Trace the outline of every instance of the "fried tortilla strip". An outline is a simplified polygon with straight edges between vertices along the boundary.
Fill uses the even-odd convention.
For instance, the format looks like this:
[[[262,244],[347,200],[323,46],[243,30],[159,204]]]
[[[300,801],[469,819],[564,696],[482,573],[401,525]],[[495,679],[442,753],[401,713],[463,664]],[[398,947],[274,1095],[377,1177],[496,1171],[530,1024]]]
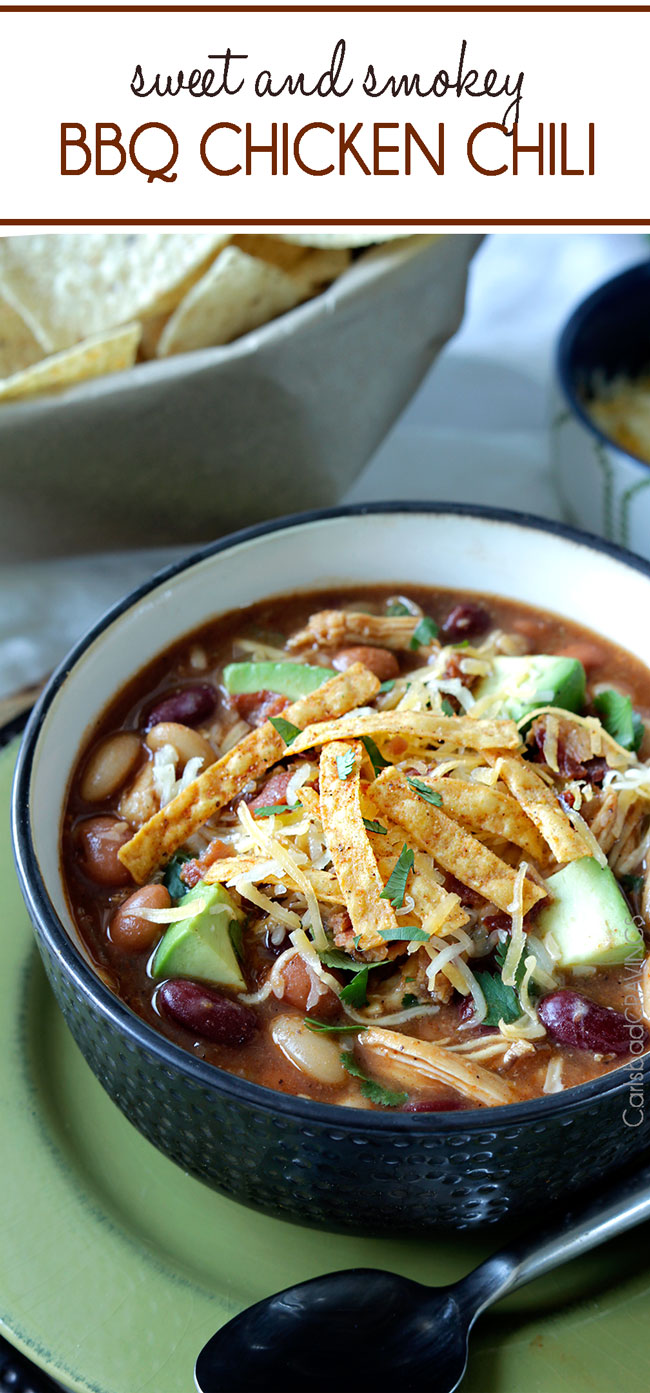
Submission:
[[[499,775],[530,820],[535,824],[557,861],[567,863],[591,854],[591,849],[571,824],[550,787],[541,779],[532,766],[518,755],[493,752],[488,752],[487,759],[493,766],[497,767]]]
[[[410,888],[410,893],[414,901],[415,911],[421,922],[423,928],[433,937],[448,932],[454,928],[460,928],[468,922],[468,916],[464,910],[458,895],[447,891],[436,880],[432,869],[431,858],[423,852],[415,851],[414,872]]]
[[[394,768],[388,768],[370,787],[370,797],[379,810],[403,827],[411,843],[432,856],[437,864],[506,913],[510,912],[514,897],[516,872],[467,831],[436,807],[427,803],[409,788],[406,776]],[[523,890],[524,915],[539,900],[545,898],[546,891],[531,880],[525,880]]]
[[[270,885],[283,884],[294,891],[299,891],[299,887],[287,872],[281,868],[270,870],[267,862],[259,856],[250,856],[224,857],[210,867],[203,878],[203,883],[208,884],[218,883],[232,886],[243,877],[257,884],[257,875],[260,868],[264,871],[259,883]],[[345,905],[345,900],[335,875],[331,872],[310,870],[305,868],[304,872],[320,902],[341,906]]]
[[[486,832],[502,837],[520,847],[535,861],[544,861],[547,855],[545,842],[516,799],[504,791],[489,785],[452,778],[436,779],[423,775],[419,781],[428,785],[441,794],[444,810],[448,815],[461,822],[474,832]]]
[[[423,616],[382,617],[353,611],[325,610],[312,615],[306,627],[292,636],[287,643],[287,649],[296,650],[311,646],[334,647],[347,643],[357,643],[380,646],[396,650],[408,650],[415,631]],[[440,645],[437,641],[425,648],[439,649]]]
[[[515,723],[511,721],[477,720],[468,717],[435,715],[431,713],[393,710],[354,715],[335,721],[325,721],[307,726],[291,745],[291,753],[300,753],[317,745],[340,739],[358,739],[365,735],[374,736],[399,734],[412,741],[434,745],[447,742],[457,748],[469,748],[479,750],[499,748],[516,749],[522,745]]]
[[[455,1089],[473,1102],[488,1105],[501,1105],[515,1101],[519,1095],[511,1084],[490,1070],[468,1059],[453,1053],[438,1043],[413,1039],[394,1031],[377,1027],[369,1027],[359,1039],[359,1047],[368,1066],[395,1085],[408,1089],[426,1089],[433,1083],[439,1083]]]
[[[398,928],[398,921],[388,900],[380,898],[384,885],[363,822],[360,799],[360,771],[364,752],[360,744],[337,741],[329,744],[323,749],[320,760],[320,807],[325,838],[345,900],[359,948],[364,950],[385,945],[380,932],[390,930],[393,935]],[[355,760],[351,772],[344,778],[340,777],[336,759],[352,756]]]
[[[269,721],[254,730],[194,780],[162,809],[147,821],[119,852],[120,859],[140,885],[217,811],[240,793],[248,782],[258,778],[271,766],[292,751]],[[361,664],[355,664],[346,671],[330,679],[308,696],[289,705],[283,712],[283,720],[301,728],[315,721],[334,719],[375,696],[379,688],[379,679]]]

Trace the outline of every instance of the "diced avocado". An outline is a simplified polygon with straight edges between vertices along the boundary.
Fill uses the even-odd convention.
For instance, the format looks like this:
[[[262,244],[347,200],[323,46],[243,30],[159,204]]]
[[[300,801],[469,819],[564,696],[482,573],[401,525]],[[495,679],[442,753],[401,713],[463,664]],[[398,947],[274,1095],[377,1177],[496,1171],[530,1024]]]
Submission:
[[[246,985],[239,966],[231,938],[230,925],[244,916],[236,907],[227,891],[220,885],[208,885],[200,882],[185,895],[179,908],[186,915],[189,906],[196,904],[196,913],[170,924],[156,951],[152,966],[152,974],[155,979],[180,976],[230,987],[236,990],[245,990]]]
[[[523,657],[501,657],[494,659],[494,671],[479,683],[474,693],[477,702],[488,698],[486,706],[481,708],[481,715],[500,716],[519,721],[527,714],[542,706],[554,706],[577,713],[584,705],[586,680],[583,665],[575,659],[545,655],[532,655]]]
[[[224,670],[223,679],[227,691],[236,695],[268,691],[296,699],[310,694],[326,681],[336,675],[333,669],[299,663],[279,662],[241,662],[228,665]]]
[[[559,966],[569,968],[573,966],[602,966],[621,963],[630,957],[643,954],[644,941],[611,869],[600,865],[594,857],[586,857],[574,861],[547,879],[547,885],[553,897],[552,903],[540,912],[536,920],[535,933],[544,941],[549,934],[560,951]]]

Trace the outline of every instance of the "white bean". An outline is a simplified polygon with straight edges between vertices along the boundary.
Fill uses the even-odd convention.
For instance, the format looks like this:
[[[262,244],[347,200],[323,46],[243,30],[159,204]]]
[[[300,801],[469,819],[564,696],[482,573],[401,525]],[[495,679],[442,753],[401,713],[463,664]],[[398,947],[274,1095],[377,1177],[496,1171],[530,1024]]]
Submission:
[[[319,1083],[331,1087],[340,1087],[347,1081],[347,1075],[341,1062],[339,1048],[332,1040],[309,1030],[300,1018],[292,1016],[277,1016],[271,1025],[271,1033],[274,1043],[295,1067]]]
[[[118,806],[120,816],[128,822],[130,826],[138,828],[142,825],[159,810],[160,800],[154,785],[153,772],[153,765],[150,761],[140,770],[131,784],[126,788],[121,797]]]
[[[155,752],[167,745],[172,745],[177,752],[180,763],[184,766],[190,758],[200,757],[203,761],[203,768],[209,767],[216,759],[215,752],[205,737],[193,729],[180,723],[170,722],[162,722],[153,727],[148,733],[146,739],[148,747]]]
[[[140,740],[136,734],[129,732],[120,732],[106,738],[94,749],[86,765],[80,785],[81,796],[87,802],[100,802],[112,796],[122,787],[136,763],[141,753]]]

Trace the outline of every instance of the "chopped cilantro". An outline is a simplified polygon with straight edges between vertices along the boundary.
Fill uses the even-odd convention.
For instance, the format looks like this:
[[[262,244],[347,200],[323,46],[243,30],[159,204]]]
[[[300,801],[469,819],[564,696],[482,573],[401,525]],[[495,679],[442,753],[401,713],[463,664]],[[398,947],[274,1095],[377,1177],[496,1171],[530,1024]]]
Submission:
[[[500,975],[487,972],[476,973],[476,979],[484,994],[488,1009],[487,1014],[481,1023],[487,1025],[498,1026],[501,1020],[507,1023],[511,1023],[519,1019],[522,1013],[519,999],[515,990],[511,987],[504,984]]]
[[[420,942],[428,941],[430,936],[421,926],[405,924],[399,926],[397,930],[393,929],[379,930],[380,937],[386,942],[393,941],[398,941],[411,942],[416,941]]]
[[[243,927],[242,923],[236,920],[231,920],[229,926],[229,933],[233,948],[238,959],[241,961],[243,956]]]
[[[164,873],[163,882],[169,893],[172,900],[177,901],[183,898],[189,888],[180,877],[180,869],[191,858],[183,853],[176,853],[169,862]]]
[[[414,852],[404,843],[399,857],[380,897],[388,899],[395,908],[401,908],[404,900],[407,879],[414,862]]]
[[[294,810],[289,808],[287,804],[262,805],[254,810],[254,818],[262,818],[277,814],[282,814]]]
[[[412,993],[407,993],[403,996],[401,1005],[403,1009],[409,1009],[417,1006],[420,1004],[417,996]]]
[[[333,1025],[306,1017],[305,1016],[304,1021],[305,1026],[315,1033],[320,1034],[361,1032],[367,1029],[367,1026],[353,1023],[342,1025]]]
[[[644,883],[644,876],[640,875],[628,875],[620,875],[620,882],[623,888],[630,893],[638,893],[642,890]]]
[[[355,764],[355,753],[353,749],[349,749],[346,753],[336,756],[336,761],[339,780],[346,780],[352,772]]]
[[[463,639],[451,645],[455,649],[464,649],[469,647],[469,639]]]
[[[510,935],[505,940],[501,941],[497,946],[495,950],[495,958],[500,969],[502,970],[505,962],[510,941]],[[526,970],[525,965],[525,957],[527,956],[524,951],[521,956],[515,972],[515,983],[517,988],[520,988]],[[529,985],[529,994],[534,995],[537,990],[536,985],[532,981]]]
[[[392,1107],[401,1107],[406,1101],[408,1096],[407,1092],[399,1092],[388,1089],[376,1081],[368,1077],[360,1067],[351,1051],[341,1051],[341,1062],[348,1073],[359,1079],[362,1096],[379,1106]]]
[[[631,699],[612,689],[608,689],[599,693],[594,700],[594,706],[606,730],[623,748],[633,751],[638,751],[644,735],[644,725],[639,715],[633,710]]]
[[[388,693],[394,688],[395,684],[395,678],[391,679],[387,679],[380,684],[379,690],[379,694],[384,693]]]
[[[447,716],[454,716],[454,709],[449,700],[446,698],[442,700],[441,706],[443,714]]]
[[[442,807],[442,797],[440,793],[434,790],[427,784],[419,779],[407,776],[407,782],[410,788],[431,805],[438,807]]]
[[[356,1008],[361,1008],[367,1004],[367,986],[369,970],[369,966],[364,966],[356,974],[345,986],[340,993],[340,1000],[345,1003]]]
[[[300,729],[282,717],[278,716],[276,717],[270,717],[270,722],[274,727],[283,740],[286,746],[290,746],[300,733],[302,733]]]
[[[421,647],[430,645],[437,636],[439,631],[436,623],[428,616],[424,616],[419,622],[416,627],[411,638],[409,646],[411,650],[415,651]]]
[[[363,818],[363,824],[367,831],[382,835],[387,835],[387,830],[380,822],[370,819]]]
[[[319,954],[321,961],[327,966],[337,970],[358,972],[360,967],[359,962],[353,959],[343,951],[336,949],[330,949],[324,951]],[[379,963],[362,964],[367,970],[384,965]]]
[[[386,613],[388,617],[401,617],[410,615],[411,612],[406,605],[399,601],[395,601],[387,606]]]
[[[362,737],[362,742],[373,766],[375,777],[379,774],[383,768],[389,767],[390,763],[381,754],[374,740],[370,736]]]

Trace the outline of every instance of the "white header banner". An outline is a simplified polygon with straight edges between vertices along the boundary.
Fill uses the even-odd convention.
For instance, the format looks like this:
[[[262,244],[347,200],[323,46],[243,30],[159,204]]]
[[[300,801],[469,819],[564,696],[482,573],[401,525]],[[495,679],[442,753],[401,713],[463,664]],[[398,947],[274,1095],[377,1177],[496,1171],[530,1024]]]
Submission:
[[[0,224],[5,227],[223,224],[232,227],[380,225],[386,228],[455,226],[648,225],[650,214],[645,146],[650,99],[647,81],[650,10],[536,10],[280,9],[149,9],[0,10],[4,62],[0,99]]]

